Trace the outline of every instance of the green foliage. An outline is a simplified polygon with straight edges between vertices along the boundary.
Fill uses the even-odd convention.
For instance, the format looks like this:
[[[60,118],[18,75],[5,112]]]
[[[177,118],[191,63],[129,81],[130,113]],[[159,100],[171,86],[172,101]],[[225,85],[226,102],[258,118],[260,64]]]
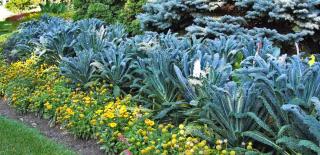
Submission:
[[[181,33],[187,33],[199,36],[213,38],[218,38],[222,36],[232,36],[252,38],[261,38],[265,37],[283,47],[290,53],[294,53],[294,43],[299,43],[307,52],[317,52],[320,47],[318,36],[319,36],[319,26],[320,24],[319,13],[320,4],[318,0],[291,0],[289,1],[275,0],[201,0],[150,0],[143,7],[144,13],[137,15],[140,21],[143,29],[164,32],[168,30]]]
[[[95,55],[94,54],[92,50],[88,50],[90,51],[78,51],[76,55],[76,57],[66,57],[62,58],[61,67],[60,65],[61,70],[61,74],[73,80],[73,82],[77,84],[81,84],[85,86],[90,86],[90,83],[88,83],[92,80],[94,71],[95,71],[95,68],[91,66],[91,64],[93,61]]]
[[[140,24],[138,20],[137,20],[135,16],[140,13],[142,12],[142,7],[145,3],[147,1],[143,0],[125,0],[118,2],[120,1],[108,0],[100,0],[93,2],[88,2],[84,0],[74,0],[73,3],[76,10],[77,10],[74,19],[91,18],[96,18],[101,19],[105,21],[109,24],[118,23],[125,24],[126,28],[129,33],[134,34],[141,33],[140,28]]]
[[[0,132],[2,133],[0,136],[1,140],[0,145],[1,154],[41,154],[64,155],[75,155],[76,153],[66,148],[66,147],[46,138],[37,130],[29,127],[19,122],[2,117],[0,117]]]
[[[147,60],[141,60],[145,62],[140,62],[140,64],[146,64],[138,67],[144,69],[144,78],[141,86],[139,86],[141,95],[143,98],[146,107],[151,107],[159,112],[155,117],[158,119],[162,119],[166,117],[171,111],[179,108],[183,102],[178,100],[179,91],[173,80],[174,79],[173,74],[173,63],[174,59],[173,59],[168,51],[150,51],[149,58],[151,59]],[[178,112],[176,110],[176,115]],[[181,117],[181,115],[178,116]]]
[[[295,148],[291,147],[294,150],[301,151],[311,151],[311,150],[317,153],[319,153],[320,148],[318,145],[320,141],[320,132],[319,130],[320,126],[320,122],[317,118],[316,116],[307,114],[297,105],[290,104],[282,105],[282,109],[287,112],[291,114],[291,119],[292,123],[295,128],[297,133],[295,137],[296,145],[299,146]],[[285,144],[289,146],[291,146],[286,143]]]
[[[132,59],[129,52],[130,50],[130,46],[126,45],[126,43],[122,43],[118,45],[117,45],[110,43],[106,49],[98,54],[96,60],[91,65],[97,68],[100,76],[101,76],[101,78],[106,80],[106,82],[113,85],[113,95],[117,97],[124,93],[125,92],[121,92],[121,90],[129,90],[133,79],[132,71],[133,71]]]
[[[34,8],[38,6],[38,4],[42,1],[38,0],[11,0],[7,3],[6,4],[6,8],[7,8],[12,11],[15,12],[20,12],[29,10]]]
[[[67,4],[63,3],[53,3],[47,0],[45,4],[40,4],[41,13],[42,12],[47,13],[51,13],[60,14],[66,12],[68,8],[67,9]]]
[[[310,152],[317,149],[316,145],[320,138],[318,128],[320,127],[318,118],[320,114],[320,64],[311,58],[312,62],[300,55],[280,55],[280,49],[273,46],[268,39],[240,37],[222,37],[214,40],[192,36],[178,36],[172,33],[160,34],[150,32],[132,37],[128,36],[123,26],[117,24],[109,26],[97,19],[89,19],[72,22],[45,16],[39,21],[34,21],[23,24],[18,32],[9,39],[7,56],[19,50],[31,54],[33,50],[44,59],[53,60],[60,65],[61,74],[72,80],[73,84],[89,89],[96,80],[112,87],[113,97],[120,97],[127,94],[134,94],[133,99],[142,105],[153,110],[154,117],[160,121],[194,122],[208,127],[215,133],[211,136],[227,140],[228,146],[235,147],[244,142],[252,140],[258,143],[265,152],[291,154],[298,152]],[[88,136],[93,131],[88,124],[88,120],[78,121],[87,125],[75,129],[75,133]],[[5,90],[9,95],[18,94],[12,89]],[[24,104],[26,94],[21,93],[20,99]],[[25,88],[30,86],[28,79],[20,83],[26,83]],[[214,144],[214,139],[210,137],[208,141]],[[287,103],[290,108],[283,108]],[[206,133],[197,132],[198,136]],[[114,3],[108,0],[108,4]],[[111,142],[108,146],[114,146]],[[88,103],[92,102],[88,99]]]
[[[87,12],[85,15],[86,18],[97,18],[105,20],[107,23],[111,23],[115,20],[113,18],[114,16],[112,12],[111,10],[110,12],[110,6],[106,5],[102,3],[93,3],[89,5]]]

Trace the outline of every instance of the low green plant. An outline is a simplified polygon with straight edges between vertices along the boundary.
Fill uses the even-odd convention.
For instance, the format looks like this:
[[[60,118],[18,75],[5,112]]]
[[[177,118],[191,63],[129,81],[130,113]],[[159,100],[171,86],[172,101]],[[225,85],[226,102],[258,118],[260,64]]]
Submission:
[[[300,106],[291,104],[286,104],[281,107],[282,109],[290,114],[292,123],[292,127],[297,131],[298,131],[295,137],[293,136],[289,137],[287,136],[280,139],[277,142],[285,144],[289,148],[298,152],[304,152],[310,154],[315,153],[319,154],[320,152],[320,148],[318,145],[320,141],[320,134],[319,130],[320,126],[320,122],[318,118],[319,116],[320,108],[319,110],[320,103],[318,98],[313,98],[313,99],[315,106],[315,113],[311,115],[307,114],[306,112],[302,110]]]
[[[92,65],[97,68],[99,76],[103,79],[108,83],[113,85],[113,93],[116,97],[122,95],[120,94],[125,94],[124,90],[129,90],[132,82],[131,81],[135,78],[132,74],[133,70],[132,59],[129,52],[130,52],[130,46],[126,45],[126,43],[121,43],[117,45],[113,43],[108,44],[108,48],[104,49],[104,51],[99,53],[96,58]]]
[[[47,13],[51,13],[60,14],[66,12],[68,8],[66,3],[53,3],[47,0],[45,3],[46,4],[39,4],[41,11],[42,12]]]
[[[37,130],[26,125],[20,122],[0,116],[0,132],[2,133],[0,136],[1,140],[0,145],[1,154],[41,154],[64,155],[76,155],[76,153],[65,146],[59,144],[54,141],[49,139]]]
[[[39,0],[10,0],[6,5],[5,7],[14,12],[18,12],[27,11],[31,9],[36,8],[41,1]]]
[[[85,15],[86,18],[96,18],[105,20],[108,23],[113,23],[114,19],[113,20],[114,16],[114,13],[110,10],[110,6],[106,5],[102,3],[93,3],[89,5],[87,12]]]
[[[125,25],[127,30],[130,34],[136,34],[141,33],[139,21],[137,20],[135,16],[140,13],[142,12],[142,6],[145,4],[146,0],[122,0],[121,2],[112,0],[106,0],[108,1],[101,0],[93,2],[88,2],[84,0],[73,0],[73,4],[76,10],[76,13],[74,17],[75,20],[86,18],[97,18],[105,21],[109,24],[120,23]]]
[[[82,85],[83,87],[87,87],[91,85],[91,83],[93,80],[94,76],[95,68],[91,65],[94,60],[95,55],[92,50],[88,51],[78,51],[75,57],[63,57],[62,60],[61,65],[60,63],[61,74],[71,79],[73,83],[77,85],[78,84]]]

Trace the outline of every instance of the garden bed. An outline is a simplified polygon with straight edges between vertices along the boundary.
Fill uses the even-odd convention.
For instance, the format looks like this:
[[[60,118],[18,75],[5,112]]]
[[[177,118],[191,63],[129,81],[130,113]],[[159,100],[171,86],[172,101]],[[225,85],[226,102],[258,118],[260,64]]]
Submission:
[[[9,118],[23,123],[29,126],[30,127],[35,128],[40,131],[40,133],[49,138],[53,140],[70,148],[79,154],[86,155],[92,154],[96,155],[100,155],[104,154],[104,152],[100,150],[100,146],[93,140],[85,140],[76,138],[76,137],[67,131],[62,129],[61,130],[59,126],[50,127],[50,123],[47,119],[42,119],[34,114],[30,113],[26,114],[22,114],[18,112],[13,108],[9,106],[7,102],[3,99],[0,103],[0,115]]]
[[[182,154],[189,155],[230,154],[295,154],[300,153],[311,154],[320,153],[320,120],[320,71],[319,54],[313,54],[320,46],[318,37],[320,17],[319,2],[313,1],[248,1],[244,0],[215,2],[186,0],[182,1],[170,0],[138,1],[134,3],[130,0],[119,3],[111,1],[98,3],[78,0],[73,3],[76,10],[74,18],[79,20],[69,20],[40,13],[29,16],[35,20],[22,23],[14,33],[8,33],[0,38],[2,55],[0,63],[0,94],[6,98],[10,106],[24,114],[33,113],[47,120],[81,139],[94,139],[107,154]],[[46,12],[65,12],[67,3],[48,3],[40,6]],[[29,20],[29,17],[17,21]],[[142,29],[138,30],[140,21]]]

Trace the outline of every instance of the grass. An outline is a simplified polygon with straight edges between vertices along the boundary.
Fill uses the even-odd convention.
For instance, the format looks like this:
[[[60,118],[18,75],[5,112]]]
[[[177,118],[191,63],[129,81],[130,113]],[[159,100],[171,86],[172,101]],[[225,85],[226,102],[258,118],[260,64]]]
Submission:
[[[15,30],[18,24],[11,22],[4,21],[0,21],[0,35],[2,35],[10,33]]]
[[[0,155],[44,155],[42,154],[51,155],[72,155],[77,154],[67,149],[62,145],[60,145],[49,139],[41,135],[41,134],[38,130],[28,127],[23,124],[0,116]]]

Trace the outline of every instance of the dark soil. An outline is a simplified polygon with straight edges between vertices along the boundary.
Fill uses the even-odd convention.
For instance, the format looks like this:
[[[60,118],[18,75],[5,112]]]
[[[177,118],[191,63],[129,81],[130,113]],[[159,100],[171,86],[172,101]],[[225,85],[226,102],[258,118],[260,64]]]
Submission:
[[[27,125],[33,128],[37,128],[43,135],[55,141],[68,147],[72,150],[73,150],[79,154],[84,155],[104,155],[103,151],[100,150],[100,146],[93,140],[86,140],[75,138],[72,134],[67,132],[67,131],[60,129],[59,126],[51,127],[49,125],[49,121],[38,117],[33,114],[20,114],[7,104],[7,102],[3,100],[0,100],[0,115],[2,116],[22,122]]]

